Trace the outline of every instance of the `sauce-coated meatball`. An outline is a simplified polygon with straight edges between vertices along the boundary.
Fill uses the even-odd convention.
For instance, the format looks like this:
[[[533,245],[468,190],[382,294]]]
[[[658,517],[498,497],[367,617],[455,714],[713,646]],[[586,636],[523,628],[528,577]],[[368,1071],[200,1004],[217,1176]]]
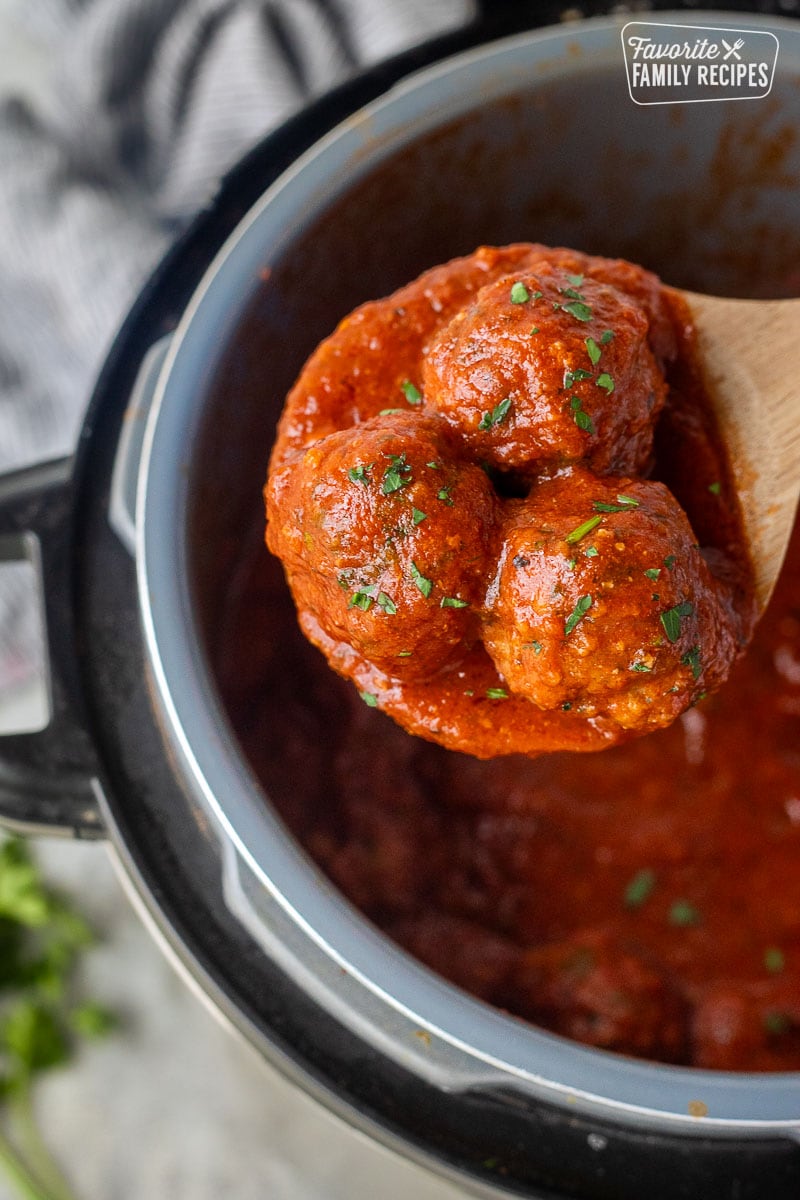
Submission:
[[[666,487],[658,482],[596,476],[578,467],[540,484],[509,513],[497,575],[488,595],[484,646],[512,690],[544,709],[564,708],[589,717],[610,716],[624,729],[645,730],[667,724],[723,674],[735,651],[728,621],[685,514]]]
[[[423,375],[426,404],[444,417],[468,440],[469,456],[530,476],[546,466],[585,461],[600,473],[637,473],[647,465],[652,449],[654,421],[667,395],[665,380],[648,342],[651,323],[644,308],[617,287],[571,271],[557,260],[541,259],[482,288],[472,302],[444,327],[427,351]]]
[[[309,612],[328,636],[347,643],[390,677],[408,680],[424,678],[459,660],[475,642],[484,587],[485,563],[496,520],[496,503],[490,482],[481,468],[453,459],[452,435],[443,421],[403,414],[387,414],[321,439],[273,474],[268,491],[269,545],[283,559],[300,612]]]

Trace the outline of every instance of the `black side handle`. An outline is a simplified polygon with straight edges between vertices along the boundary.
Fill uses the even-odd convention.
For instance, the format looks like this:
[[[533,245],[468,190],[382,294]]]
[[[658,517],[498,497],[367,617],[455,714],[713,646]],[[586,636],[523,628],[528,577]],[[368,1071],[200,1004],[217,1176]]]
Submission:
[[[72,459],[49,462],[0,476],[0,561],[26,561],[32,563],[37,576],[45,636],[50,714],[49,724],[40,731],[0,736],[0,823],[20,832],[62,834],[80,837],[99,837],[103,832],[96,796],[97,761],[93,746],[78,714],[79,692],[74,628],[72,617],[73,510]]]

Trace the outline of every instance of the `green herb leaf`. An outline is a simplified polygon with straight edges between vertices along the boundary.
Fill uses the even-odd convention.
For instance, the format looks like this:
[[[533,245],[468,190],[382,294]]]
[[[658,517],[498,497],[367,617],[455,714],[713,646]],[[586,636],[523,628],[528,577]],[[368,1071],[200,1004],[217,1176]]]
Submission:
[[[596,383],[597,386],[606,391],[607,394],[611,394],[614,390],[615,385],[613,379],[609,373],[604,372],[597,376]]]
[[[435,461],[426,462],[426,466],[434,470],[440,470],[442,465]]]
[[[601,356],[602,350],[593,337],[588,337],[585,341],[586,348],[591,362],[593,366],[597,365]]]
[[[597,546],[587,546],[583,553],[585,554],[587,558],[597,558],[597,556],[600,552],[597,548]]]
[[[630,670],[639,673],[648,673],[652,671],[652,666],[642,661],[637,661],[630,664]]]
[[[535,640],[529,643],[524,643],[523,646],[525,648],[529,648],[533,649],[535,655],[538,655],[542,652],[543,646],[541,642]]]
[[[771,974],[778,974],[783,971],[785,964],[785,957],[783,952],[780,948],[772,946],[765,949],[763,959],[765,969]]]
[[[454,608],[461,609],[469,606],[469,602],[455,597],[446,597],[441,598],[440,605],[441,608]]]
[[[592,319],[592,310],[590,306],[581,301],[576,300],[560,306],[563,310],[571,314],[578,320],[585,322]]]
[[[427,519],[427,514],[412,506],[412,522],[415,526],[420,524]]]
[[[437,493],[437,499],[445,503],[449,506],[453,507],[453,501],[450,494],[455,486],[456,485],[452,484],[442,488]]]
[[[484,412],[479,422],[478,428],[481,430],[489,430],[500,424],[504,421],[508,414],[512,404],[512,399],[506,396],[494,409],[489,412]]]
[[[649,568],[644,571],[645,576],[652,581],[656,581],[660,576],[661,572],[661,568]]]
[[[700,650],[698,645],[695,645],[682,656],[681,663],[691,668],[694,680],[698,679],[702,672],[702,665],[700,659]]]
[[[663,561],[665,566],[667,570],[672,571],[674,567],[677,560],[676,555],[672,554],[665,557]]]
[[[694,611],[693,605],[689,601],[684,601],[660,614],[660,620],[667,637],[671,643],[677,642],[681,634],[681,621],[685,618],[692,615]]]
[[[582,399],[574,394],[570,399],[570,405],[575,423],[578,427],[584,431],[594,435],[596,431],[591,416],[582,409]]]
[[[375,464],[371,463],[366,465],[362,464],[349,469],[347,473],[348,478],[351,482],[356,483],[368,484],[369,480],[367,474]]]
[[[502,688],[488,688],[485,693],[487,698],[497,700],[508,699],[509,695],[506,689]]]
[[[537,334],[540,332],[540,328],[537,326],[533,326],[529,332],[529,336],[532,336]]]
[[[433,582],[422,574],[419,570],[416,564],[412,561],[410,565],[410,571],[412,579],[418,589],[426,599],[429,597],[433,587]]]
[[[408,485],[411,481],[411,465],[407,462],[406,453],[398,455],[389,455],[390,465],[384,475],[381,490],[384,495],[388,495]]]
[[[643,868],[634,875],[626,887],[624,895],[624,904],[627,909],[638,909],[643,905],[653,892],[656,882],[656,873],[650,868]]]
[[[721,482],[715,481],[708,485],[708,491],[718,497],[721,493]]]
[[[592,373],[584,368],[575,368],[573,369],[565,369],[563,380],[563,385],[564,389],[569,390],[578,382],[588,380],[592,378]]]
[[[614,513],[628,511],[635,507],[639,507],[639,502],[633,498],[621,494],[617,496],[617,503],[598,501],[593,501],[593,507],[595,511],[603,513]]]
[[[611,342],[614,336],[614,332],[611,330],[605,330],[602,335],[600,340],[601,345],[606,345]]]
[[[778,1036],[785,1034],[792,1028],[793,1023],[789,1015],[784,1012],[778,1011],[771,1011],[764,1014],[763,1021],[763,1025],[764,1029],[768,1034]]]
[[[4,1019],[0,1028],[0,1039],[7,1050],[17,1062],[22,1071],[27,1075],[59,1065],[68,1060],[70,1053],[69,1046],[63,1030],[50,1009],[35,1001],[23,1000],[16,1004]]]
[[[363,591],[356,591],[351,597],[347,608],[357,608],[365,612],[369,611],[373,602],[374,597],[367,592]]]
[[[402,390],[408,403],[414,406],[421,404],[422,400],[422,396],[419,390],[410,380],[406,379],[401,385]]]
[[[105,1006],[92,1002],[87,1002],[74,1009],[70,1015],[70,1023],[75,1032],[88,1038],[96,1039],[104,1036],[118,1027],[119,1023],[118,1017]]]
[[[684,899],[678,899],[671,905],[668,916],[669,923],[677,927],[685,927],[697,925],[700,921],[700,915],[697,909],[688,901]]]
[[[396,407],[392,408],[385,408],[379,411],[379,415],[390,415],[400,413],[405,411],[399,408]]]
[[[564,633],[567,638],[579,623],[585,616],[591,607],[593,602],[592,596],[587,594],[579,598],[572,612],[566,619]]]
[[[565,541],[571,545],[578,543],[584,537],[594,530],[603,520],[602,513],[591,517],[575,528],[566,536]]]
[[[375,694],[365,691],[359,691],[360,699],[369,707],[374,708],[378,707],[378,700]]]
[[[530,294],[527,288],[523,282],[517,281],[511,286],[510,297],[511,303],[516,304],[521,304],[527,302],[530,298]]]
[[[583,274],[567,274],[566,277],[569,283],[576,287],[580,287],[583,283],[585,278]]]
[[[397,606],[390,596],[381,591],[378,595],[376,602],[381,609],[389,615],[395,615],[397,611]]]

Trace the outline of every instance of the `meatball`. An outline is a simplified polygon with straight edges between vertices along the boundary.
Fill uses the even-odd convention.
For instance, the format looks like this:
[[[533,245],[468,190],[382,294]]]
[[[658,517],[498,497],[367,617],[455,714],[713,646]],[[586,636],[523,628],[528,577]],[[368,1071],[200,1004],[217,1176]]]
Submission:
[[[651,457],[654,421],[666,398],[666,381],[648,342],[651,322],[642,303],[612,285],[570,270],[574,255],[561,264],[560,252],[554,252],[482,288],[471,303],[447,323],[426,350],[423,375],[426,404],[449,421],[467,442],[470,456],[530,477],[544,467],[584,461],[600,474],[640,473]],[[589,267],[606,260],[585,259]]]
[[[652,481],[599,477],[576,467],[536,486],[525,501],[517,501],[508,519],[496,578],[488,594],[484,646],[513,692],[526,697],[542,709],[569,709],[586,717],[609,716],[623,729],[644,732],[667,724],[725,674],[736,651],[728,619],[685,514],[665,486]]]
[[[453,439],[444,421],[393,412],[323,438],[273,472],[267,489],[269,547],[282,559],[301,617],[309,613],[326,635],[347,644],[386,675],[403,680],[424,679],[461,659],[476,641],[489,552],[496,523],[496,499],[486,474],[479,468],[453,458]]]
[[[674,1063],[684,1061],[688,1036],[688,1007],[680,995],[673,990],[664,974],[645,962],[635,947],[620,945],[611,930],[592,929],[574,935],[574,939],[533,948],[523,953],[508,982],[511,995],[509,1005],[513,1010],[565,1036],[598,1047]]]

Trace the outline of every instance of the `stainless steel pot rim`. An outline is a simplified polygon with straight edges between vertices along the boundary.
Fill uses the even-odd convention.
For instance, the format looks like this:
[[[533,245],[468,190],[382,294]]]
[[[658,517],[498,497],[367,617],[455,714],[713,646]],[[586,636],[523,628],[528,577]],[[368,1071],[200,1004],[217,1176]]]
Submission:
[[[562,73],[622,67],[619,31],[630,17],[621,15],[520,35],[466,52],[409,77],[380,100],[357,112],[298,160],[251,210],[214,260],[186,310],[162,369],[146,433],[137,487],[136,546],[140,606],[157,701],[187,786],[206,806],[275,909],[288,918],[299,945],[286,961],[290,970],[303,955],[302,943],[335,968],[345,990],[325,994],[344,1020],[385,1041],[400,1057],[418,1065],[427,1056],[429,1075],[447,1088],[511,1086],[548,1100],[635,1123],[661,1124],[707,1135],[762,1135],[769,1130],[800,1138],[800,1076],[727,1074],[654,1065],[589,1049],[507,1017],[451,987],[387,941],[348,904],[309,861],[268,806],[242,758],[219,703],[201,649],[189,593],[186,524],[190,459],[203,412],[198,400],[256,285],[258,269],[279,257],[297,234],[346,187],[418,134],[451,121],[477,105]],[[789,22],[750,14],[658,13],[658,22],[772,29],[781,32],[781,54],[800,75],[798,29]],[[689,1116],[698,1101],[707,1107],[707,1118]]]

